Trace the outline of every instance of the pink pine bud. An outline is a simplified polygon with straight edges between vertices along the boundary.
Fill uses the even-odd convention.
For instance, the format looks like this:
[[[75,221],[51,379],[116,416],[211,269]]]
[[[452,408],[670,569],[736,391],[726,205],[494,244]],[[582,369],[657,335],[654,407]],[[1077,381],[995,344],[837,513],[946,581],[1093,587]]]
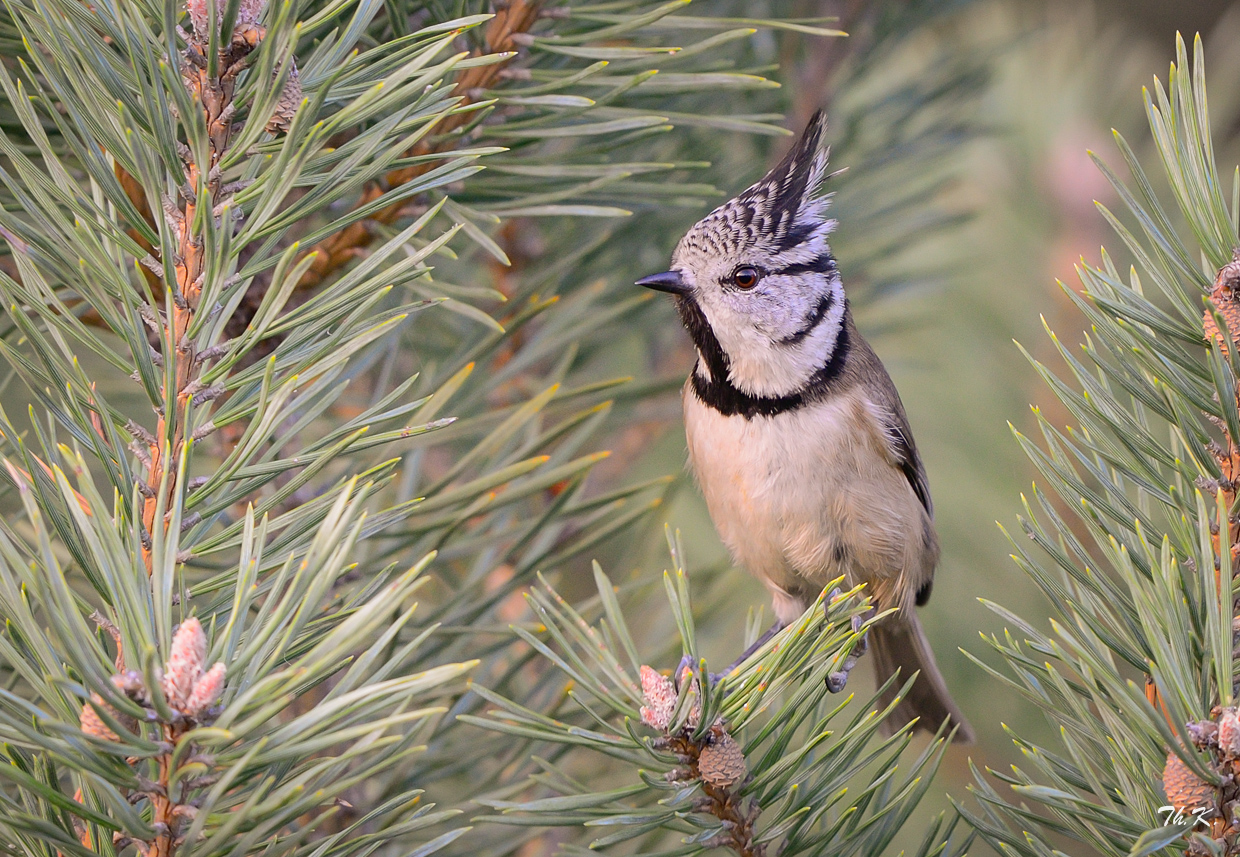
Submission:
[[[205,673],[196,682],[185,706],[184,712],[189,716],[197,718],[218,700],[224,687],[225,665],[221,662],[217,662]]]
[[[206,637],[199,620],[193,616],[183,622],[174,635],[170,655],[165,666],[162,687],[166,699],[173,708],[183,711],[194,687],[202,673],[206,655]]]
[[[642,665],[640,669],[641,683],[645,705],[640,708],[641,719],[646,725],[663,732],[669,727],[677,699],[677,692],[671,680],[648,666]]]
[[[194,35],[197,40],[205,44],[209,38],[209,9],[207,0],[187,0],[186,6],[193,28]],[[216,3],[216,16],[221,15],[220,4]]]
[[[235,23],[235,32],[247,30],[256,23],[267,5],[265,0],[242,0],[239,7]]]
[[[210,28],[208,0],[186,0],[186,9],[192,22],[195,39],[205,45],[210,37]],[[252,28],[266,7],[266,0],[242,0],[237,12],[233,32],[243,32]],[[225,16],[228,0],[215,0],[215,19],[217,29]]]

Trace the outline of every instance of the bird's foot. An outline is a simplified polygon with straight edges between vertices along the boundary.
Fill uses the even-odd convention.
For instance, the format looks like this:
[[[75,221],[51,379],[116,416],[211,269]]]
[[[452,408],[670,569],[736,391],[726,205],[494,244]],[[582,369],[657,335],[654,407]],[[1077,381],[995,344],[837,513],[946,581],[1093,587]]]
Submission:
[[[854,634],[859,634],[864,624],[873,616],[875,611],[871,607],[865,614],[853,616],[851,622],[852,629]],[[868,632],[861,635],[854,647],[853,654],[859,657],[864,655],[868,650]]]
[[[851,653],[844,661],[840,670],[830,673],[827,677],[826,682],[829,692],[834,693],[838,693],[844,690],[852,670],[856,665],[858,658]]]
[[[861,635],[841,665],[840,669],[829,674],[826,680],[828,690],[832,693],[839,693],[846,687],[849,676],[861,656],[865,654],[868,649],[868,631]],[[859,633],[866,620],[873,615],[873,608],[864,614],[852,617],[851,623],[854,634]]]

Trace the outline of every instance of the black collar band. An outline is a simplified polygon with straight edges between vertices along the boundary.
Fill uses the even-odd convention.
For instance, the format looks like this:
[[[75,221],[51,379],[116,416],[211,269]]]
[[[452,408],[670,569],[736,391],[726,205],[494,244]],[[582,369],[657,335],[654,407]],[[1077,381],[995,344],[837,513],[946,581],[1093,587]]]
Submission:
[[[726,416],[740,415],[748,419],[758,416],[768,417],[799,409],[824,397],[842,372],[850,346],[846,311],[831,356],[806,382],[797,392],[779,396],[755,396],[739,390],[729,379],[729,361],[700,308],[691,298],[679,297],[676,302],[678,311],[704,362],[711,378],[702,377],[695,366],[691,379],[692,392],[706,405]]]

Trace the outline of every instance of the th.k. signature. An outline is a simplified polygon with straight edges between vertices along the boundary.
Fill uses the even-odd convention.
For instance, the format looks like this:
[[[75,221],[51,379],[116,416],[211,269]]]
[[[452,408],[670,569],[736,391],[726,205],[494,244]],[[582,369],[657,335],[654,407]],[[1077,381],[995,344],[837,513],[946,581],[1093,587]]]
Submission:
[[[1205,816],[1211,812],[1214,807],[1200,807],[1189,810],[1178,809],[1174,806],[1166,805],[1158,808],[1157,812],[1163,816],[1163,826],[1184,824],[1191,821],[1191,828],[1195,829],[1200,825],[1206,824]]]

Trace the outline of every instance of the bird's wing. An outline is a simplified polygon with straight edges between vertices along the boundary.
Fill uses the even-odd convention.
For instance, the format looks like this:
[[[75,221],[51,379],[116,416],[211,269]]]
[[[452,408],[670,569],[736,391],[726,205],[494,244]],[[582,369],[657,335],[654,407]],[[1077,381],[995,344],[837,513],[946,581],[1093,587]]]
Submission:
[[[901,469],[916,495],[928,514],[933,515],[932,501],[924,468],[914,442],[902,406],[898,413],[894,414],[886,427],[888,436],[891,440],[894,453]]]
[[[927,564],[914,600],[918,606],[925,604],[930,596],[933,578],[933,566],[939,553],[932,523],[933,508],[924,467],[917,450],[905,411],[894,383],[882,363],[867,342],[856,331],[850,317],[846,317],[850,344],[842,380],[853,388],[863,391],[885,440],[890,463],[901,471],[926,513],[923,523],[927,550],[924,554]]]
[[[893,462],[901,469],[918,499],[929,515],[933,518],[933,507],[925,470],[917,450],[905,411],[896,388],[885,368],[871,347],[856,331],[848,319],[850,349],[848,354],[847,383],[856,385],[865,391],[888,442],[888,446]]]
[[[894,384],[880,364],[879,369],[881,375],[875,389],[880,418],[894,462],[904,475],[927,515],[925,525],[928,529],[930,541],[934,539],[931,521],[933,517],[933,507],[925,470],[915,445],[908,421]],[[927,603],[932,591],[933,577],[931,572],[917,590],[915,596],[916,605],[921,606]],[[937,547],[932,554],[937,558]]]

